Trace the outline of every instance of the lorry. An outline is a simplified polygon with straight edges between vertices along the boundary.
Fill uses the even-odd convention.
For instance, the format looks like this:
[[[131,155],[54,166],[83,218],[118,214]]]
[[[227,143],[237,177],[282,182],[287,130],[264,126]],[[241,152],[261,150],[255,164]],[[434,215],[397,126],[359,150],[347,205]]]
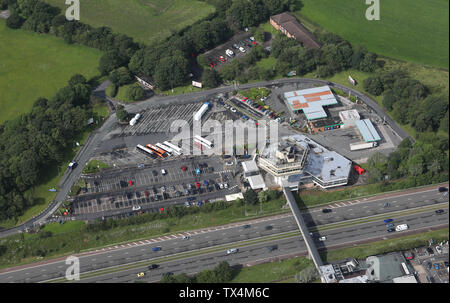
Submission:
[[[366,149],[371,148],[377,146],[377,143],[375,142],[360,142],[356,143],[351,143],[350,146],[350,150],[352,151]]]
[[[406,224],[400,224],[402,225],[397,225],[395,229],[397,231],[403,231],[408,229],[408,225]]]

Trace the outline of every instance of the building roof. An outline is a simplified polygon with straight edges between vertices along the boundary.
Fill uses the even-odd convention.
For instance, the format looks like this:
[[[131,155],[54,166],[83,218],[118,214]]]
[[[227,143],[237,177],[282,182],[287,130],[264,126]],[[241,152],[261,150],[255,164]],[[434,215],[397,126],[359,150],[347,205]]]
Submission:
[[[285,12],[280,14],[276,15],[270,17],[273,21],[283,28],[298,41],[302,42],[305,47],[312,48],[320,48],[320,43],[316,39],[296,18],[296,17],[287,12]]]
[[[260,175],[254,175],[256,176],[251,176],[247,178],[252,189],[265,189],[266,187],[263,177]]]
[[[395,283],[418,283],[416,278],[411,274],[412,275],[408,275],[400,277],[394,278],[393,281]]]
[[[317,41],[313,35],[300,23],[296,20],[292,21],[289,21],[281,25],[285,30],[297,40],[298,40],[303,43],[304,46],[308,48],[320,48],[321,46]]]
[[[283,12],[283,13],[278,14],[270,17],[271,19],[279,25],[286,22],[296,20],[296,17],[287,12]]]
[[[250,172],[259,171],[259,169],[256,163],[256,161],[246,161],[241,163],[243,167],[245,173],[246,172]]]
[[[294,91],[284,93],[284,97],[292,111],[297,111],[302,110],[308,120],[311,120],[328,117],[325,111],[323,108],[324,106],[333,105],[338,103],[329,86],[324,86],[320,87]]]
[[[404,274],[401,263],[406,261],[401,253],[394,253],[385,255],[377,256],[370,256],[366,258],[367,269],[366,274],[369,280],[374,281],[385,282],[389,282],[393,279],[399,277],[404,276]]]
[[[360,120],[360,116],[357,110],[356,109],[352,109],[352,110],[343,111],[339,112],[339,115],[342,120],[342,121],[351,120]]]
[[[233,201],[238,199],[238,198],[242,199],[244,198],[242,192],[239,193],[227,195],[225,197],[226,201]]]
[[[372,142],[381,140],[381,139],[379,135],[375,129],[373,125],[369,119],[365,119],[363,120],[359,120],[355,122],[355,124],[362,136],[365,142]]]
[[[341,125],[343,124],[340,119],[341,118],[335,117],[328,117],[326,118],[315,120],[311,122],[314,127],[317,128],[330,126]]]

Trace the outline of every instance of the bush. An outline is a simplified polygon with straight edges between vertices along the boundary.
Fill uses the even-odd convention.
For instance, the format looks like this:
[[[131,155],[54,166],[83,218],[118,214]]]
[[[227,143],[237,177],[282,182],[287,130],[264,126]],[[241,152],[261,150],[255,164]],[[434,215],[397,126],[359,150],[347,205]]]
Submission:
[[[134,101],[142,100],[145,96],[145,91],[139,84],[135,83],[127,88],[126,95],[127,98]]]
[[[21,27],[25,20],[18,15],[14,13],[6,20],[6,24],[8,27],[13,29],[17,29]]]
[[[306,268],[301,271],[296,276],[295,274],[295,279],[297,283],[308,283],[316,280],[320,278],[320,276],[317,270],[314,266],[311,266]]]

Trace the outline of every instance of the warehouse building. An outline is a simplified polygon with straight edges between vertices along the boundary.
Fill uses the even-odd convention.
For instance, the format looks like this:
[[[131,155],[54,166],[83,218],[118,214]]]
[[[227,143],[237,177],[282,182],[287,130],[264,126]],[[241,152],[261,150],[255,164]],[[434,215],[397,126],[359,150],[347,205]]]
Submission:
[[[372,123],[369,119],[365,119],[363,120],[359,120],[355,122],[358,131],[366,143],[372,142],[376,142],[381,140],[381,138],[378,133],[375,129]]]
[[[284,93],[284,98],[286,103],[289,110],[294,114],[302,110],[308,121],[319,119],[327,118],[327,114],[324,109],[324,107],[332,105],[338,104],[336,99],[329,86],[324,86],[320,87],[294,91]]]
[[[337,117],[327,117],[327,118],[309,121],[308,123],[314,133],[318,133],[320,131],[326,131],[336,129],[343,127],[343,122]]]

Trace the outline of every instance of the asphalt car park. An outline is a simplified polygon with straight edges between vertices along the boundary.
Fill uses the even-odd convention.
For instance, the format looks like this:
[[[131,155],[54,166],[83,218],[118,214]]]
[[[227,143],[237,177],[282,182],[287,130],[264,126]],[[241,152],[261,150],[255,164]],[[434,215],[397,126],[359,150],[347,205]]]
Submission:
[[[441,245],[436,245],[425,247],[416,248],[412,253],[414,257],[410,261],[419,273],[419,279],[424,283],[448,283],[449,281],[448,267],[449,255],[448,242],[446,243],[441,243]]]
[[[208,64],[210,68],[219,69],[224,65],[229,63],[236,58],[238,58],[246,55],[256,45],[252,42],[257,42],[249,39],[253,34],[247,32],[243,32],[235,35],[227,42],[203,54],[208,60]],[[226,54],[226,50],[231,50],[235,54],[231,57]],[[240,50],[241,47],[243,51]]]
[[[141,117],[134,126],[128,125],[124,126],[122,130],[122,136],[136,136],[150,133],[169,132],[171,127],[177,126],[172,124],[176,120],[188,121],[188,123],[192,123],[193,113],[197,111],[201,107],[203,103],[199,102],[189,103],[181,105],[169,105],[156,108],[147,109],[141,113]]]
[[[126,170],[109,171],[107,175],[99,175],[85,180],[89,184],[88,193],[76,197],[72,203],[73,215],[80,215],[126,209],[130,210],[135,206],[147,205],[169,201],[180,203],[185,202],[187,197],[196,198],[191,200],[197,202],[206,200],[210,197],[216,199],[221,198],[235,190],[237,186],[231,174],[232,169],[225,169],[219,157],[198,157],[182,161],[162,162],[154,166],[149,166],[143,169],[131,168]],[[166,170],[166,175],[161,174],[162,167]]]

